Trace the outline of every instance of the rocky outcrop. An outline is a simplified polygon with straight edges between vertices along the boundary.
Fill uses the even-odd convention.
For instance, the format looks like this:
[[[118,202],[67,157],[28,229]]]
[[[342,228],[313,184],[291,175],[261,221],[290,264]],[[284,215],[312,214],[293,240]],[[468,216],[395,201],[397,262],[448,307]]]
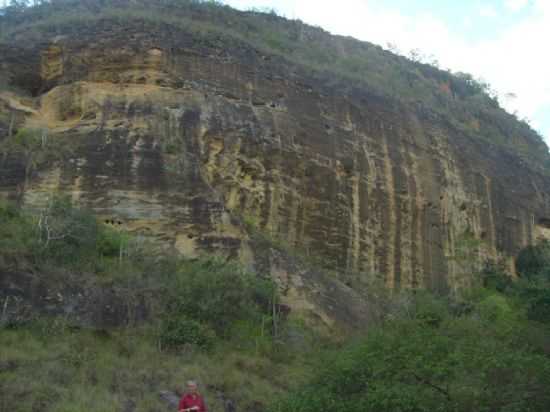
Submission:
[[[158,291],[143,291],[106,285],[91,279],[86,279],[66,273],[58,273],[46,272],[39,274],[17,271],[1,271],[0,272],[0,325],[18,325],[34,320],[38,314],[56,317],[66,322],[69,327],[86,327],[101,330],[117,327],[135,326],[142,323],[151,317],[153,301],[158,299]]]
[[[266,253],[252,240],[251,231],[261,232],[285,250],[296,250],[300,256],[322,258],[321,264],[358,279],[380,274],[391,289],[422,287],[445,291],[469,284],[471,268],[486,258],[510,258],[548,227],[550,180],[508,149],[465,135],[449,121],[418,106],[406,105],[343,81],[328,83],[319,75],[235,41],[209,40],[177,29],[142,31],[138,25],[124,25],[104,20],[96,29],[84,29],[78,37],[56,36],[17,51],[18,58],[0,57],[13,82],[36,96],[31,101],[13,93],[0,93],[3,110],[24,118],[24,127],[48,130],[48,145],[62,140],[67,155],[49,164],[42,164],[23,196],[27,207],[36,207],[51,190],[70,194],[75,201],[94,209],[103,220],[119,222],[132,232],[153,236],[190,257],[205,253],[218,253],[241,260],[246,265],[273,273],[295,307],[314,305],[337,290],[343,300],[354,293],[338,280],[316,277],[306,270],[283,267],[274,252]],[[13,158],[9,167],[3,162],[0,183],[4,197],[13,194],[22,173]],[[17,75],[23,55],[28,57],[24,74],[33,81],[23,82]],[[328,319],[340,316],[325,309],[320,316]],[[303,287],[310,282],[323,284],[317,288]]]

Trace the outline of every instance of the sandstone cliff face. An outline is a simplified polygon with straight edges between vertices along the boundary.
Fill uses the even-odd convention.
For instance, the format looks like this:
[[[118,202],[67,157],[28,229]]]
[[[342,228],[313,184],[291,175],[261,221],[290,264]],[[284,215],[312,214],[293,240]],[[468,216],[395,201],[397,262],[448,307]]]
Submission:
[[[13,112],[18,126],[48,130],[49,145],[57,141],[73,142],[69,156],[40,168],[25,191],[24,202],[34,208],[51,190],[63,191],[104,218],[121,222],[126,229],[158,238],[188,256],[214,252],[238,259],[248,265],[274,273],[293,306],[311,305],[337,290],[352,297],[353,292],[335,280],[318,280],[278,258],[273,250],[266,254],[250,237],[251,226],[302,254],[323,257],[324,264],[350,276],[366,277],[381,274],[389,288],[425,287],[443,291],[469,284],[469,270],[484,258],[511,257],[544,232],[549,213],[550,178],[535,171],[512,152],[463,135],[451,123],[424,110],[386,99],[341,81],[329,86],[321,77],[239,43],[207,40],[176,30],[145,32],[139,28],[104,22],[96,30],[83,31],[77,38],[58,36],[19,50],[6,50],[0,58],[5,76],[37,97],[24,99],[17,93],[2,92],[0,99],[4,119]],[[14,193],[24,177],[17,159],[3,158],[0,185],[5,197]],[[332,318],[329,308],[320,317]],[[6,136],[8,127],[5,123],[0,129]]]

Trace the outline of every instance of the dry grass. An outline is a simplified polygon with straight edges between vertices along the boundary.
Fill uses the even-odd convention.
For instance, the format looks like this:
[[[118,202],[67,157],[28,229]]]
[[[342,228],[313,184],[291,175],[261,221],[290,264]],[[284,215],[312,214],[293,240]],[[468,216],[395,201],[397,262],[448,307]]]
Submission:
[[[254,404],[267,404],[277,395],[304,382],[309,373],[307,362],[300,357],[287,357],[286,362],[275,361],[268,356],[236,349],[231,342],[207,353],[191,348],[175,352],[159,352],[153,332],[150,328],[104,332],[84,330],[70,330],[51,320],[44,320],[16,329],[0,329],[0,394],[0,412],[46,411],[94,412],[121,411],[132,401],[140,412],[167,410],[158,394],[160,390],[178,391],[182,389],[182,383],[192,378],[199,382],[211,411],[223,411],[219,396],[222,392],[237,403],[240,410]]]

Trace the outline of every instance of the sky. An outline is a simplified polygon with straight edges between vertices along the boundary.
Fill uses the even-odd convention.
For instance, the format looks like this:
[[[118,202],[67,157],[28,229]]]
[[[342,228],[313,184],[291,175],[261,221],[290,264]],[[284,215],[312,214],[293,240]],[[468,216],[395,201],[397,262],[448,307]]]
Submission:
[[[386,48],[393,43],[402,54],[408,55],[411,50],[418,49],[424,55],[437,59],[441,68],[467,72],[489,83],[498,94],[502,105],[511,113],[516,112],[519,118],[528,120],[550,146],[550,54],[546,45],[550,42],[550,0],[295,0],[226,0],[222,2],[242,10],[254,8],[271,8],[290,19],[299,19],[309,24],[319,26],[334,34],[346,35],[381,45]]]

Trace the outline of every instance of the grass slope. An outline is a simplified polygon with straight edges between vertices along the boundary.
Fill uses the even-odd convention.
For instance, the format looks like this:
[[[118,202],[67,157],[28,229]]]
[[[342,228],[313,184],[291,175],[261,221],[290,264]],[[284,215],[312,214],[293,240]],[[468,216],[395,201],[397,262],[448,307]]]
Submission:
[[[145,286],[159,290],[151,315],[140,322],[109,329],[76,323],[70,316],[45,317],[39,313],[10,318],[4,311],[0,320],[0,412],[54,411],[58,412],[157,411],[168,410],[159,395],[160,390],[179,391],[186,379],[198,379],[212,411],[223,411],[223,399],[232,399],[240,410],[283,412],[315,412],[327,409],[338,412],[443,411],[465,412],[469,411],[544,412],[550,409],[550,249],[550,242],[524,249],[517,260],[521,279],[515,282],[497,266],[489,266],[478,276],[477,286],[453,296],[438,296],[422,291],[404,291],[392,294],[374,284],[363,285],[376,315],[367,334],[337,337],[340,343],[325,339],[304,327],[299,319],[273,319],[271,309],[277,298],[271,283],[256,275],[247,274],[233,264],[212,259],[189,261],[153,253],[155,248],[133,249],[131,236],[112,232],[96,222],[90,214],[71,205],[67,200],[53,198],[41,212],[42,221],[9,205],[0,206],[0,270],[33,270],[40,276],[67,271],[84,279],[95,278],[113,286],[122,283],[128,288]],[[50,232],[44,233],[44,216],[48,216]],[[48,239],[47,234],[67,233]],[[271,326],[277,320],[277,334]]]

